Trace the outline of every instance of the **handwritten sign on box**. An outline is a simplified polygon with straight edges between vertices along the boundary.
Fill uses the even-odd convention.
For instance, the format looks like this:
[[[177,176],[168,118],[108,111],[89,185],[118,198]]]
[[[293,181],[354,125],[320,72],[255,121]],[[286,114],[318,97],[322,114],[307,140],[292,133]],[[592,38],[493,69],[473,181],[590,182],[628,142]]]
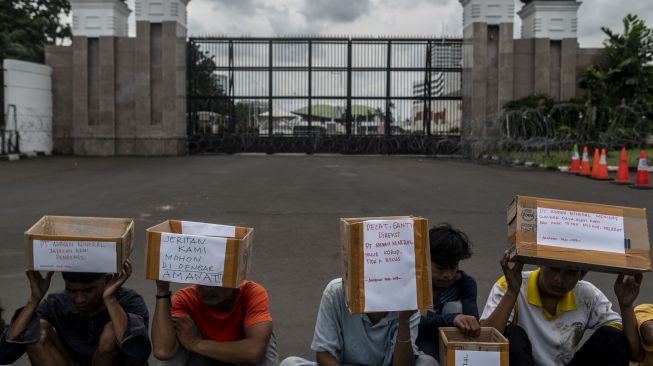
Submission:
[[[400,220],[369,220],[363,222],[365,290],[365,312],[384,311],[396,311],[417,309],[417,298],[415,264],[415,243],[412,219],[402,219]]]
[[[616,253],[625,253],[624,240],[624,217],[584,212],[538,207],[537,212],[537,242],[541,245],[561,247],[572,249],[591,250]]]
[[[222,286],[223,282],[225,256],[227,244],[227,238],[167,233],[161,233],[159,265],[159,276],[160,280],[182,283],[188,283],[212,286]]]
[[[87,272],[100,273],[114,273],[116,268],[117,254],[116,242],[90,241],[63,241],[41,240],[33,240],[33,250],[34,270],[39,271]]]
[[[470,351],[472,350],[455,350],[455,366],[501,366],[500,353],[501,352]]]

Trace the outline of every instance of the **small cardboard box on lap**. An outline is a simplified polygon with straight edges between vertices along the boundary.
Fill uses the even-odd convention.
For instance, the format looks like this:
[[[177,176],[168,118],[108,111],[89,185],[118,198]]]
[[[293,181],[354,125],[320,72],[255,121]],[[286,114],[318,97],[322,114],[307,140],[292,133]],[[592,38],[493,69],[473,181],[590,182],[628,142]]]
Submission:
[[[428,221],[423,218],[408,216],[397,216],[393,217],[359,218],[343,218],[340,222],[340,239],[341,271],[346,302],[351,314],[374,312],[412,310],[432,307],[431,267],[428,231]]]
[[[229,226],[187,221],[169,220],[147,229],[146,264],[146,279],[232,288],[238,288],[240,284],[246,277],[249,270],[254,233],[252,228]]]
[[[132,219],[122,218],[80,217],[60,216],[44,216],[25,233],[25,251],[28,270],[47,271],[110,273],[117,273],[121,271],[124,262],[131,254],[133,243],[133,233],[134,223]]]
[[[439,327],[440,337],[439,336],[440,359],[440,366],[456,366],[460,365],[473,366],[508,366],[509,358],[509,342],[496,328],[482,327],[479,338],[469,338],[464,335],[455,327]]]
[[[507,209],[508,242],[511,247],[511,259],[529,264],[564,267],[568,266],[584,270],[614,273],[639,273],[651,270],[650,251],[646,213],[645,209],[557,200],[522,196],[516,196]]]

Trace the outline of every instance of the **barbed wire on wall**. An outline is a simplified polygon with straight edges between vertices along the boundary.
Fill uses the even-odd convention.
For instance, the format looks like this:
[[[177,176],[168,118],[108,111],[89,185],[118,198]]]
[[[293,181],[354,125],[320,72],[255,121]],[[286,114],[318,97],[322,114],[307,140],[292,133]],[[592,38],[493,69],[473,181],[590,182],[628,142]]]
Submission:
[[[350,154],[412,154],[435,155],[456,155],[461,153],[460,139],[451,139],[404,135],[388,136],[296,136],[290,137],[278,136],[270,137],[242,134],[234,134],[221,137],[189,136],[189,153],[214,153],[261,152],[273,153],[277,152],[292,153],[327,153]]]
[[[496,152],[510,152],[520,154],[527,154],[534,151],[552,152],[557,151],[568,151],[575,145],[597,147],[613,150],[623,147],[629,148],[644,147],[649,144],[653,130],[652,123],[645,110],[626,106],[621,106],[614,108],[599,106],[586,106],[570,103],[556,105],[551,108],[545,107],[533,108],[504,112],[496,122],[500,137],[495,142],[492,149]]]

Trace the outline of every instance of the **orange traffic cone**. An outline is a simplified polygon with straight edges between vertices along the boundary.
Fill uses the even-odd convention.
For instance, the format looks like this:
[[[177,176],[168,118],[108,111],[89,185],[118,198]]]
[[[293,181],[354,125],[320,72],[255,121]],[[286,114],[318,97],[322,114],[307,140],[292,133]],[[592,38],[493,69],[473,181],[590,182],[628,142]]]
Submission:
[[[569,168],[568,172],[571,173],[580,173],[581,171],[581,166],[579,153],[578,149],[578,145],[575,144],[573,148],[571,165]]]
[[[644,189],[651,189],[649,178],[648,165],[647,163],[646,152],[645,150],[641,150],[640,154],[640,158],[637,171],[636,177],[635,184],[630,186],[631,188]]]
[[[588,148],[586,145],[583,149],[583,153],[582,157],[581,168],[580,172],[578,174],[582,176],[590,176],[591,172],[590,169],[590,164],[588,152]]]
[[[619,162],[617,174],[615,180],[610,183],[623,185],[627,185],[631,184],[629,173],[628,161],[627,160],[627,155],[625,147],[622,147],[620,160]]]
[[[598,171],[594,177],[594,179],[601,180],[607,180],[611,179],[609,177],[607,163],[606,149],[604,148],[602,149],[601,150],[601,155],[600,155]]]
[[[599,170],[600,157],[599,150],[598,148],[595,148],[594,152],[594,156],[592,164],[591,172],[590,177],[592,178],[596,178],[598,174]]]

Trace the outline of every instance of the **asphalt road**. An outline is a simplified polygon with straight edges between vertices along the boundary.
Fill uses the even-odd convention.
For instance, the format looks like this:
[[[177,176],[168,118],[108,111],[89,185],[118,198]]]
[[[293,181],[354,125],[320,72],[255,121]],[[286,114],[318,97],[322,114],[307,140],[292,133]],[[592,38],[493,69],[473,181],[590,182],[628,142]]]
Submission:
[[[242,155],[238,156],[199,156],[172,158],[100,158],[48,157],[0,163],[0,231],[3,239],[0,245],[0,303],[6,308],[5,319],[27,300],[30,291],[24,273],[23,232],[45,214],[134,218],[136,226],[135,272],[127,285],[143,294],[152,312],[155,292],[154,283],[143,278],[145,229],[167,219],[180,219],[254,227],[256,236],[250,278],[268,288],[281,357],[296,355],[313,358],[309,348],[321,293],[328,280],[339,276],[338,218],[413,214],[428,218],[431,223],[448,222],[466,232],[474,244],[474,256],[460,266],[477,279],[479,286],[478,304],[481,310],[491,286],[500,274],[498,259],[506,244],[506,205],[517,194],[638,207],[653,209],[653,191],[640,191],[556,172],[482,164],[459,159],[440,159],[419,157]],[[590,273],[587,278],[601,288],[613,300],[613,275]],[[653,302],[653,277],[646,274],[639,302]],[[63,287],[58,274],[52,284],[53,289]]]

